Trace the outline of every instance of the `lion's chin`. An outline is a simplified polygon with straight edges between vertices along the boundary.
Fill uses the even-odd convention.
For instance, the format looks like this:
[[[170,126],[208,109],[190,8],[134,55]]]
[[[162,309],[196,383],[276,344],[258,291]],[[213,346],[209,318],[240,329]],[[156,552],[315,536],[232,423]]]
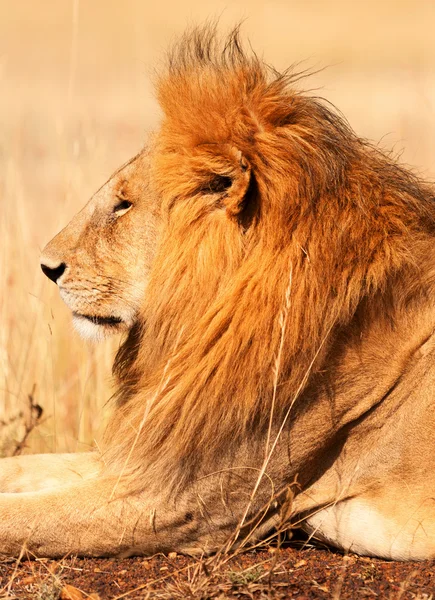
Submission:
[[[73,312],[73,326],[82,338],[96,342],[100,341],[112,335],[121,333],[130,328],[121,318],[112,316],[108,317],[104,317],[93,315],[85,315]]]

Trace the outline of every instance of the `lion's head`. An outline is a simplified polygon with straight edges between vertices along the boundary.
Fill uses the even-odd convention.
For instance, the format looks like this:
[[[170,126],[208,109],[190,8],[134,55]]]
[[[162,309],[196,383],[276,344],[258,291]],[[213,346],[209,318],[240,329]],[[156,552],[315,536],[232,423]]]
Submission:
[[[81,329],[133,327],[114,365],[119,379],[119,407],[108,433],[107,464],[128,462],[131,469],[154,469],[180,483],[197,470],[211,469],[249,436],[253,445],[264,444],[270,422],[279,423],[294,401],[308,391],[320,372],[335,360],[348,339],[361,335],[356,324],[372,301],[390,291],[393,279],[412,272],[423,259],[419,241],[435,224],[430,189],[374,147],[358,138],[341,117],[321,100],[297,91],[298,75],[276,73],[255,56],[243,52],[236,32],[221,46],[210,29],[186,37],[171,53],[167,71],[158,83],[158,97],[165,116],[148,155],[141,156],[121,170],[44,252],[45,272],[60,284],[63,297],[75,314]]]
[[[42,269],[49,278],[58,284],[61,296],[72,312],[74,325],[84,337],[99,339],[109,334],[130,329],[136,321],[144,300],[150,266],[155,252],[157,231],[157,210],[148,189],[148,178],[149,160],[147,153],[143,151],[116,172],[110,179],[94,196],[84,208],[44,249],[41,260]]]

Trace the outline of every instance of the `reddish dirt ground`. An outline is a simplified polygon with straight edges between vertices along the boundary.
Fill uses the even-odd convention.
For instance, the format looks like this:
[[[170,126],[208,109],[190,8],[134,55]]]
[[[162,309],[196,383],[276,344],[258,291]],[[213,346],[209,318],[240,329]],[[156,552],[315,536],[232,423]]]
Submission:
[[[392,600],[435,600],[435,561],[399,563],[351,555],[345,556],[327,549],[286,547],[280,549],[272,548],[246,552],[232,558],[224,557],[200,561],[188,557],[176,555],[121,559],[82,559],[71,557],[60,561],[44,560],[29,560],[18,563],[9,559],[0,562],[0,598],[54,600],[61,599],[80,600],[87,598],[98,600],[161,598],[192,598],[205,599],[246,598],[344,599],[376,598]]]

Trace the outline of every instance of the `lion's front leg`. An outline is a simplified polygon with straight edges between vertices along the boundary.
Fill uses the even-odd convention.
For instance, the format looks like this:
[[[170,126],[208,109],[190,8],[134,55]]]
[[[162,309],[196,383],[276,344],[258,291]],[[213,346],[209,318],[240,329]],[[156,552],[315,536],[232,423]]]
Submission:
[[[0,554],[17,557],[23,551],[34,557],[60,557],[70,554],[85,556],[113,556],[189,550],[193,549],[203,552],[212,549],[210,543],[216,544],[220,531],[212,531],[198,510],[191,510],[193,499],[191,493],[179,500],[169,500],[163,495],[131,494],[116,477],[96,477],[98,478],[58,488],[28,493],[0,493]]]
[[[14,493],[38,491],[69,484],[96,477],[101,469],[101,462],[97,452],[87,452],[85,453],[51,454],[26,455],[0,459],[0,492]]]
[[[246,506],[245,496],[230,507],[221,500],[222,492],[214,488],[199,490],[204,493],[199,501],[197,490],[187,490],[177,495],[162,492],[146,493],[131,493],[117,477],[101,476],[70,485],[34,492],[0,494],[0,554],[18,556],[24,548],[30,556],[59,557],[74,553],[83,556],[113,556],[175,551],[202,554],[212,552],[226,544],[234,532]]]

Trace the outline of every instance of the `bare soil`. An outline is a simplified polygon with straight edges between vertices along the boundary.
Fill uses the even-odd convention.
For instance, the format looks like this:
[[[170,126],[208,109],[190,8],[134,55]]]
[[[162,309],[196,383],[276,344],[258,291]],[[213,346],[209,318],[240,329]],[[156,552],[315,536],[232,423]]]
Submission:
[[[85,559],[70,557],[57,561],[44,559],[15,561],[7,558],[0,562],[0,598],[9,598],[51,600],[82,600],[86,598],[101,600],[161,598],[165,599],[190,598],[195,599],[262,598],[329,599],[344,599],[376,598],[392,600],[435,600],[435,561],[401,563],[342,554],[324,548],[287,546],[280,548],[272,547],[248,551],[232,557],[224,556],[200,560],[177,555],[115,559]]]

